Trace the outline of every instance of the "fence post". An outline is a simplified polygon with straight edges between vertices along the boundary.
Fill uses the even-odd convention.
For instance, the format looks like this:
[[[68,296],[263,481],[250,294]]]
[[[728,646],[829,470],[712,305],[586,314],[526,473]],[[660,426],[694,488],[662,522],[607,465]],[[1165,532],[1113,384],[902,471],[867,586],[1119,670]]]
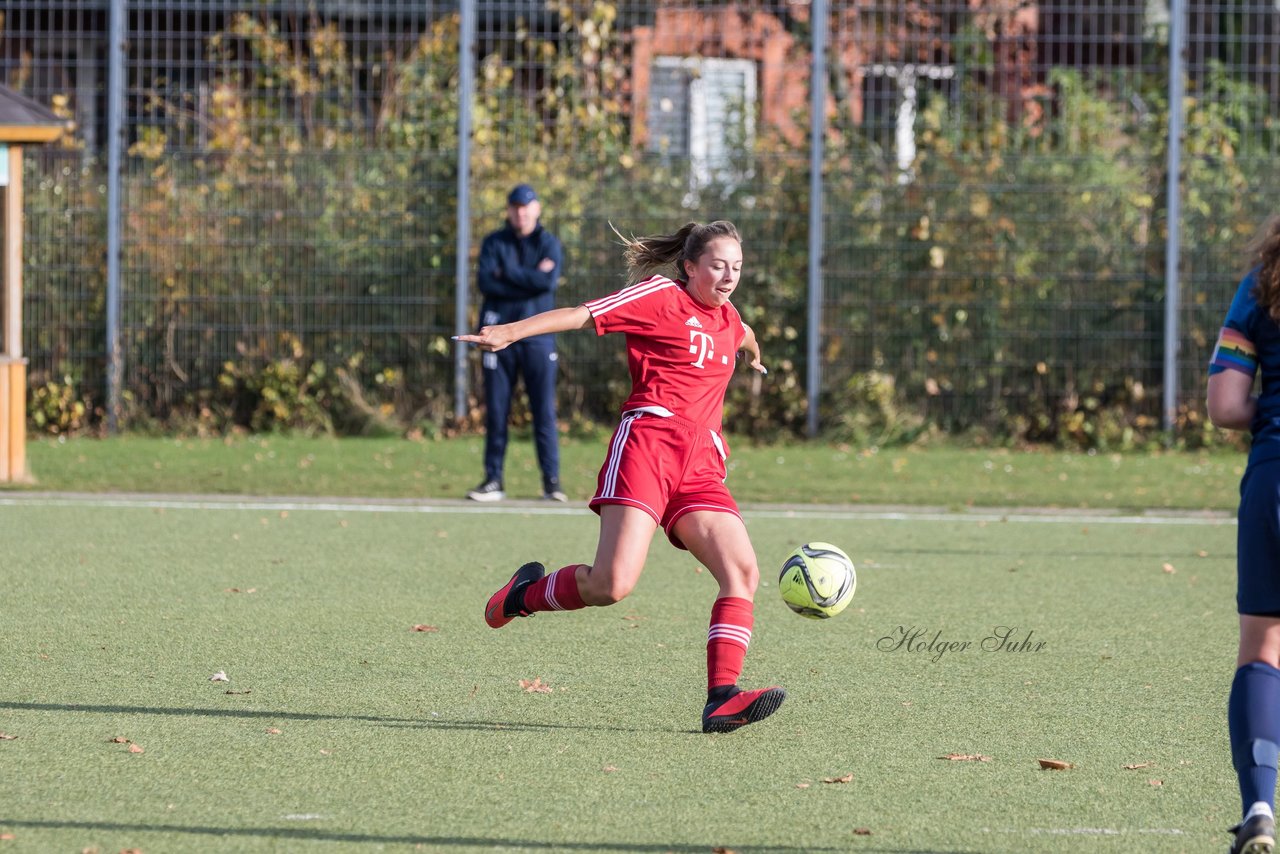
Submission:
[[[829,17],[827,0],[814,0],[811,6],[812,37],[810,141],[810,169],[808,267],[808,321],[806,381],[808,402],[807,434],[811,439],[818,434],[819,420],[818,404],[821,382],[820,354],[821,350],[823,287],[823,194],[822,187],[826,122],[826,55]]]
[[[1167,149],[1167,230],[1165,260],[1165,283],[1163,428],[1171,431],[1176,423],[1179,375],[1178,371],[1180,290],[1180,168],[1183,127],[1184,77],[1184,0],[1170,0],[1169,67],[1169,119]]]
[[[471,117],[474,87],[476,12],[474,0],[462,0],[460,4],[459,57],[459,83],[457,96],[459,100],[456,228],[457,232],[456,257],[455,334],[465,334],[468,330],[469,286],[470,208],[469,194]],[[461,421],[467,414],[468,383],[467,378],[468,344],[456,341],[454,359],[454,417]]]
[[[111,0],[109,15],[107,100],[108,120],[107,158],[106,337],[107,429],[110,434],[117,433],[123,371],[120,330],[121,284],[121,181],[124,110],[124,49],[127,9],[127,0]]]

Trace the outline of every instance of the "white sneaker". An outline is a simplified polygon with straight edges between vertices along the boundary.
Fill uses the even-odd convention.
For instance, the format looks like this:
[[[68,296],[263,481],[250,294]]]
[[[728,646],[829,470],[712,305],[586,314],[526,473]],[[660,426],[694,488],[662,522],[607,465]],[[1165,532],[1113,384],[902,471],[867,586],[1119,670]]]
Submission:
[[[567,502],[567,496],[560,487],[560,483],[558,478],[543,478],[543,499],[548,501],[563,502]]]
[[[467,493],[467,498],[474,501],[485,502],[494,502],[503,500],[505,496],[502,483],[496,480],[490,480],[481,484]]]

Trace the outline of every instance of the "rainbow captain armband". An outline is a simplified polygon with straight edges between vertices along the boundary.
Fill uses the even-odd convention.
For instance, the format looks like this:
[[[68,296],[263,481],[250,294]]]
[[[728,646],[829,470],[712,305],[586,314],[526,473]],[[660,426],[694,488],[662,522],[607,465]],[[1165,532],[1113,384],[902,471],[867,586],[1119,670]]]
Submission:
[[[1254,344],[1238,330],[1230,327],[1223,327],[1220,333],[1219,339],[1210,362],[1210,372],[1214,373],[1228,369],[1238,371],[1252,375],[1256,373],[1258,361]]]

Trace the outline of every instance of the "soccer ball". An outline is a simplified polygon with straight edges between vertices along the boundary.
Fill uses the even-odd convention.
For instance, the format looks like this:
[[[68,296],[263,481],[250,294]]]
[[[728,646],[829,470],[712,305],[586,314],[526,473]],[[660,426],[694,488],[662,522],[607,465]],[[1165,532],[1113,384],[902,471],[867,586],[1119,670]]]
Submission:
[[[779,592],[789,608],[802,616],[813,619],[826,619],[839,614],[850,602],[855,592],[856,576],[854,565],[848,555],[839,548],[828,543],[814,542],[800,546],[788,556],[781,569],[779,577]]]

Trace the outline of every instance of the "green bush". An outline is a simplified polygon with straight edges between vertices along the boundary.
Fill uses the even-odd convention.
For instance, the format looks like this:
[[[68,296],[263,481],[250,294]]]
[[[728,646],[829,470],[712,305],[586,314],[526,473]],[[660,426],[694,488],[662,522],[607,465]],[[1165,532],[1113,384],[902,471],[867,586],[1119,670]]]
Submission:
[[[88,400],[83,397],[70,376],[63,376],[60,382],[50,380],[30,387],[27,418],[35,431],[53,435],[78,433],[88,426],[92,407]]]

